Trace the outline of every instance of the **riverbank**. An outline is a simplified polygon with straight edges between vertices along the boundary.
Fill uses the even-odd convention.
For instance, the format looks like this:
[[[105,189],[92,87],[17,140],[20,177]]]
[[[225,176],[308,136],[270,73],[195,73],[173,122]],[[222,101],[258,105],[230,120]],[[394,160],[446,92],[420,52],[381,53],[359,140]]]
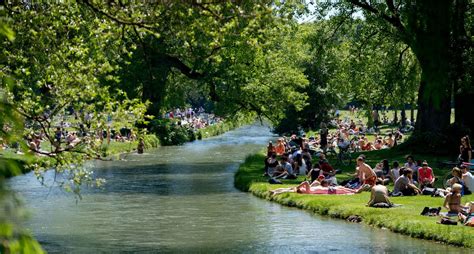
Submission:
[[[427,196],[403,197],[393,197],[391,201],[402,206],[389,209],[379,209],[366,207],[365,205],[369,199],[370,193],[367,192],[359,194],[346,196],[320,195],[307,195],[292,193],[286,193],[271,197],[270,190],[283,187],[293,187],[304,179],[301,177],[295,180],[283,180],[284,185],[271,185],[267,183],[267,178],[262,176],[263,170],[264,153],[259,153],[248,157],[243,164],[241,164],[235,176],[235,186],[239,189],[243,191],[249,192],[258,197],[284,205],[307,210],[311,212],[335,218],[346,219],[352,215],[357,215],[362,218],[362,222],[370,225],[388,229],[394,232],[408,235],[412,237],[436,241],[468,248],[474,248],[474,228],[462,226],[451,226],[436,224],[440,217],[431,217],[421,216],[420,213],[425,206],[436,207],[442,206],[444,199]],[[472,200],[473,195],[463,197],[463,202]],[[371,155],[367,153],[368,157]]]
[[[16,153],[12,150],[0,150],[0,177],[4,177],[8,178],[14,176],[24,174],[30,171],[28,165],[34,163],[38,163],[39,161],[48,158],[26,154],[20,154]],[[225,120],[219,123],[197,130],[193,135],[194,139],[186,140],[188,142],[193,141],[196,139],[203,139],[219,135],[247,124],[251,123],[256,120],[254,116],[241,116],[231,120]],[[109,159],[119,159],[121,154],[128,153],[136,151],[138,144],[138,140],[132,141],[118,142],[112,140],[108,145],[106,142],[100,147],[99,152],[102,157]],[[159,138],[154,134],[148,134],[144,136],[145,149],[157,148],[162,145]]]

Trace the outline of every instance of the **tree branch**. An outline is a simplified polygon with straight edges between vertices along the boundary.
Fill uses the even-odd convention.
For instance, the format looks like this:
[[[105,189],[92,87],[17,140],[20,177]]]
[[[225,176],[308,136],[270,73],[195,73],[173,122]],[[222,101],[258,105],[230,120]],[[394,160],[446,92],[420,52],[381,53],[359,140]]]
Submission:
[[[387,4],[389,9],[393,8],[394,13],[395,14],[390,16],[385,13],[384,12],[377,9],[365,1],[353,0],[349,0],[350,3],[363,9],[380,17],[388,22],[396,28],[402,33],[402,36],[406,36],[406,30],[401,21],[398,14],[395,13],[397,13],[395,8],[393,5],[393,1],[387,0]]]
[[[400,52],[398,61],[397,65],[397,69],[399,69],[401,65],[402,61],[403,54],[409,49],[409,46],[408,46]]]
[[[173,56],[167,55],[165,55],[165,60],[173,67],[177,69],[183,74],[189,78],[192,79],[199,79],[205,77],[205,75],[201,73],[197,72],[196,72],[185,64],[178,58]]]

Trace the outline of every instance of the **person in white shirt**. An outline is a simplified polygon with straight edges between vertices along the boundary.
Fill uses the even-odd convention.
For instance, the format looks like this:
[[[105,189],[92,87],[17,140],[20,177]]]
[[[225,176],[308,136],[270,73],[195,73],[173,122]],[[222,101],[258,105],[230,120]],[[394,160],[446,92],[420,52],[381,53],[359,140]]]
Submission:
[[[461,167],[463,173],[462,174],[462,179],[464,182],[465,187],[467,187],[467,188],[471,193],[474,192],[474,176],[470,172],[468,167],[464,165]],[[464,194],[468,194],[466,192],[466,190]]]

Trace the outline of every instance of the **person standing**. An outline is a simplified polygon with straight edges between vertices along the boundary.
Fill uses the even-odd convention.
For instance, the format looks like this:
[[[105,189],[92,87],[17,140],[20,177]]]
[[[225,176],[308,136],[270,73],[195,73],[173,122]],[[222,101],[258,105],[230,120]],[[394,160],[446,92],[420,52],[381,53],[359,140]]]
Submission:
[[[470,142],[469,136],[465,136],[461,138],[460,154],[460,158],[461,162],[470,163],[472,158],[472,148]]]
[[[145,145],[144,140],[145,139],[141,138],[140,137],[137,149],[137,153],[139,154],[143,154],[144,152]]]
[[[324,153],[326,152],[327,148],[328,141],[327,139],[328,135],[328,131],[327,127],[325,123],[321,123],[320,128],[321,126],[320,132],[319,130],[320,138],[320,146]]]

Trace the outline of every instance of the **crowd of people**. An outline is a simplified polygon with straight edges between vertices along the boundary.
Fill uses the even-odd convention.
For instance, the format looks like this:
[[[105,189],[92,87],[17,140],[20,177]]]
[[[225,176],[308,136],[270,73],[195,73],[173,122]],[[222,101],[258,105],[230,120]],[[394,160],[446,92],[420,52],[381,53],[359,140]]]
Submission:
[[[461,163],[452,169],[452,177],[442,184],[448,188],[435,188],[436,178],[432,169],[427,161],[417,160],[411,155],[406,157],[406,161],[402,163],[385,159],[379,162],[373,167],[367,163],[366,157],[362,154],[357,158],[355,171],[350,178],[343,181],[338,181],[337,176],[338,171],[330,163],[326,158],[325,152],[330,145],[331,136],[326,126],[322,123],[319,138],[293,135],[289,138],[281,137],[277,139],[277,143],[269,142],[267,149],[267,155],[265,159],[264,176],[269,177],[269,183],[281,183],[280,179],[295,179],[299,176],[303,176],[310,181],[305,181],[295,187],[274,189],[272,195],[288,192],[294,192],[308,194],[335,194],[350,195],[365,191],[371,191],[371,198],[367,205],[372,206],[390,207],[394,205],[388,197],[399,196],[430,195],[444,198],[444,207],[448,210],[448,214],[455,214],[461,216],[465,222],[473,217],[467,213],[472,205],[467,204],[463,206],[460,198],[474,191],[474,177],[470,172],[472,153],[469,137],[465,136],[461,139],[460,156]],[[346,129],[342,125],[334,134],[340,141],[335,145],[341,148],[341,143],[345,141],[349,130],[357,131],[350,126]],[[392,135],[383,142],[387,149],[396,145],[397,139]],[[315,148],[319,150],[315,154],[310,151]],[[386,186],[393,185],[391,192]]]
[[[24,136],[29,151],[39,155],[48,153],[57,149],[71,149],[81,143],[86,136],[95,138],[96,139],[119,142],[128,142],[137,140],[137,136],[131,129],[125,128],[115,130],[109,126],[113,119],[108,119],[108,124],[102,130],[98,130],[94,133],[87,133],[85,127],[90,130],[90,122],[93,116],[91,113],[84,114],[84,122],[77,126],[70,121],[65,120],[58,121],[57,126],[53,129],[54,133],[49,137],[45,134],[43,128]],[[196,109],[190,108],[184,109],[176,108],[165,113],[163,117],[169,119],[176,119],[179,125],[188,126],[196,130],[222,122],[223,119],[207,112],[201,107]],[[11,150],[20,154],[24,152],[18,142],[10,142],[5,138],[0,137],[0,150]],[[78,120],[78,115],[74,112],[70,114],[74,119]],[[9,125],[3,125],[5,133],[9,132]],[[68,119],[68,114],[62,118]]]
[[[178,108],[169,111],[165,113],[163,117],[166,119],[173,119],[178,120],[178,125],[188,126],[196,130],[199,129],[222,122],[223,120],[222,118],[217,116],[213,114],[207,113],[205,112],[204,108],[200,107],[195,109],[191,108],[187,108],[183,109]]]

